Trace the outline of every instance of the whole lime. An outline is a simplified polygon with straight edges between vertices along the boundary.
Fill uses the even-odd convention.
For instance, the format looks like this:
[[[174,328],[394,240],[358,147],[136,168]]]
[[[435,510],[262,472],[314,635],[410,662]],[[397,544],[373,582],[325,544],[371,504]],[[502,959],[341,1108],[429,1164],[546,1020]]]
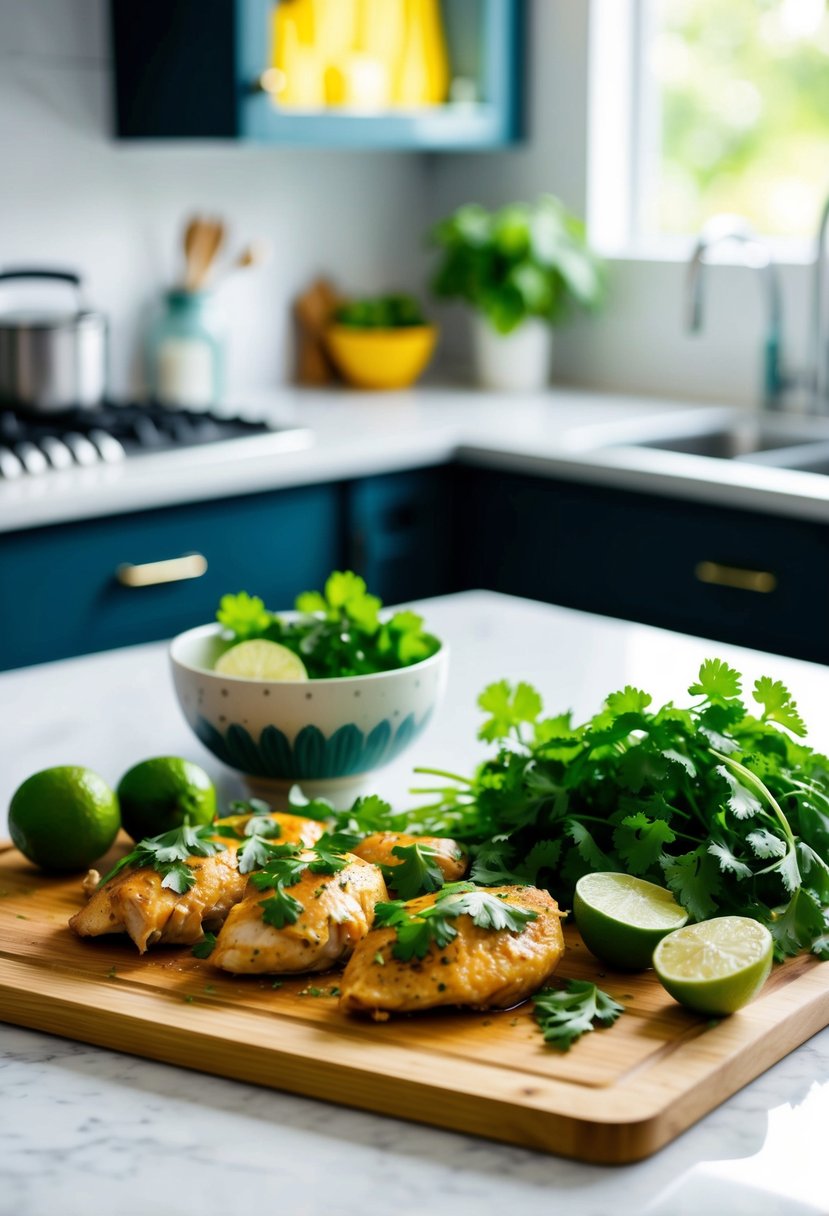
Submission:
[[[105,854],[114,841],[121,824],[117,797],[104,780],[92,770],[79,766],[57,766],[36,773],[23,782],[13,795],[9,809],[9,830],[13,843],[30,860],[47,872],[65,872],[80,871]]]
[[[216,810],[216,793],[211,779],[200,766],[179,757],[159,757],[142,761],[130,769],[121,779],[117,788],[123,826],[135,842],[180,827],[186,823],[195,826],[207,824],[213,820]]]

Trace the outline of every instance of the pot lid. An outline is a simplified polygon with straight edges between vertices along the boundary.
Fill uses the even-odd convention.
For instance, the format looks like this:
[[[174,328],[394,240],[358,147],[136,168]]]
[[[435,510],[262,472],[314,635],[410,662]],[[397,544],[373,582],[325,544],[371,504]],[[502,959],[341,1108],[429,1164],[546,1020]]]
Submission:
[[[41,310],[18,310],[0,313],[0,331],[75,329],[102,326],[104,322],[103,314],[90,310],[45,312]]]

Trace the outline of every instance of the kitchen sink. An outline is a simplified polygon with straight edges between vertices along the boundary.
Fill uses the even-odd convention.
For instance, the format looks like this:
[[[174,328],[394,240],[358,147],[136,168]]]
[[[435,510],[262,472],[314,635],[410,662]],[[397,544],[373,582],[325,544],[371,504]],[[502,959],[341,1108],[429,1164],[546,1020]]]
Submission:
[[[785,455],[786,451],[795,448],[807,449],[813,444],[822,445],[829,442],[829,425],[807,419],[797,422],[767,419],[747,421],[705,430],[699,430],[639,441],[636,446],[719,459],[759,461],[763,463],[785,464],[790,467]]]

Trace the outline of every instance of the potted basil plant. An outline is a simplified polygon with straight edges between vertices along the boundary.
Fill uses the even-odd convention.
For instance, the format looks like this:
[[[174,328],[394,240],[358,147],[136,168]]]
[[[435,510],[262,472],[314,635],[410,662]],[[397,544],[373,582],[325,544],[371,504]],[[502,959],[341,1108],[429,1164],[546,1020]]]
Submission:
[[[554,196],[543,195],[533,204],[514,203],[492,213],[476,203],[462,206],[431,231],[431,243],[441,249],[441,259],[431,285],[437,297],[463,300],[474,308],[473,343],[478,379],[485,388],[525,391],[543,388],[550,376],[553,328],[566,320],[575,308],[594,309],[602,302],[604,279],[602,263],[586,246],[583,224]]]

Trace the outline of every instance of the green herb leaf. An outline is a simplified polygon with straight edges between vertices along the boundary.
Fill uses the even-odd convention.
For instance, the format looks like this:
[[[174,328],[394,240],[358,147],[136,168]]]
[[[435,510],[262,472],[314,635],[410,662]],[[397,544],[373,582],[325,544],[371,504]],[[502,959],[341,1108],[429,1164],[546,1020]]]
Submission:
[[[697,681],[689,687],[688,691],[691,696],[703,696],[712,701],[721,701],[740,696],[741,690],[741,678],[739,673],[722,660],[716,659],[708,659],[703,662],[700,668]]]
[[[433,944],[442,949],[457,936],[457,929],[453,922],[459,916],[468,914],[476,926],[493,931],[507,930],[519,933],[538,916],[533,910],[509,903],[469,882],[446,884],[433,904],[415,912],[401,900],[379,903],[375,908],[375,927],[393,927],[397,938],[391,953],[401,961],[424,958]]]
[[[271,624],[272,616],[266,609],[263,601],[259,598],[242,591],[235,595],[227,594],[221,598],[216,617],[222,627],[234,635],[236,642],[264,636]]]
[[[573,1043],[584,1034],[593,1031],[596,1023],[605,1027],[612,1025],[624,1011],[624,1006],[614,1000],[594,984],[586,981],[570,980],[565,989],[543,989],[533,997],[535,1017],[541,1029],[545,1041],[562,1052],[568,1051]]]
[[[417,843],[408,846],[398,845],[392,849],[392,855],[402,860],[397,864],[389,864],[381,867],[385,878],[389,886],[394,889],[402,900],[410,900],[421,894],[427,893],[440,889],[444,882],[443,872],[437,862],[438,852],[430,845]]]
[[[806,736],[806,728],[788,689],[779,681],[773,681],[768,677],[761,677],[755,682],[753,695],[756,701],[764,707],[763,720],[776,722],[785,727],[798,736]]]
[[[195,827],[187,825],[141,841],[102,878],[98,885],[102,886],[127,868],[150,867],[163,876],[162,886],[182,895],[195,884],[195,876],[191,868],[184,863],[192,857],[211,857],[225,850],[225,846],[214,839],[215,833],[212,824]]]
[[[201,940],[194,944],[191,950],[191,954],[195,957],[201,959],[208,958],[214,950],[217,939],[216,935],[211,932],[205,932]]]

